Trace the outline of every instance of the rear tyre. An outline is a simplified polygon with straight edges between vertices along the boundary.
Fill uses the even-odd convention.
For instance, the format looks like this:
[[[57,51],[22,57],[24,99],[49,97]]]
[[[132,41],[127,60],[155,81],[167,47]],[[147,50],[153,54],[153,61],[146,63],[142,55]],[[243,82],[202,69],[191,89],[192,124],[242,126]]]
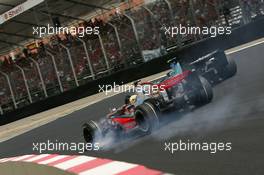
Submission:
[[[146,102],[136,108],[135,113],[136,121],[139,127],[139,128],[143,133],[148,134],[149,134],[154,130],[159,127],[159,113],[155,106],[152,104],[148,102]]]
[[[224,72],[225,78],[229,78],[233,76],[237,73],[237,66],[234,60],[234,59],[229,58],[228,61],[228,65],[225,67]]]
[[[197,105],[203,105],[211,102],[213,98],[213,90],[211,85],[208,81],[208,80],[203,77],[200,76],[199,78],[201,83],[201,87],[198,92],[198,96]]]
[[[89,121],[89,122],[84,124],[82,127],[84,140],[88,143],[94,143],[95,141],[95,139],[98,133],[100,133],[100,129],[97,124],[97,123],[93,121]]]

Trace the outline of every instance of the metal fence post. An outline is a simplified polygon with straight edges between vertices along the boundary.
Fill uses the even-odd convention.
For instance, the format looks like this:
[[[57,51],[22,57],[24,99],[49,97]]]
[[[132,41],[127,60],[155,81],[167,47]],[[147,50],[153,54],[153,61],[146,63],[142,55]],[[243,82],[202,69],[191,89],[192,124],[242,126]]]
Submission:
[[[120,51],[122,47],[120,37],[116,26],[108,22],[107,24],[108,24],[113,27],[114,30],[116,35],[119,47]]]
[[[4,77],[5,76],[6,79],[8,84],[11,95],[11,96],[15,109],[17,109],[17,106],[14,94],[14,92],[11,85],[9,76],[5,73],[1,71],[0,70],[0,75],[1,73]]]
[[[68,58],[70,62],[71,67],[75,82],[75,83],[78,88],[79,85],[75,70],[72,60],[72,59],[69,48],[65,46],[62,44],[59,45],[62,46],[67,52]]]
[[[145,61],[142,48],[140,43],[138,34],[136,28],[134,20],[128,15],[126,14],[123,15],[128,18],[130,21],[132,25],[133,30],[136,40],[136,41],[141,52],[141,54],[143,62],[145,62],[144,59]]]
[[[87,49],[87,45],[86,45],[85,41],[77,37],[77,39],[81,42],[82,42],[85,52],[88,63],[89,69],[90,69],[92,78],[95,79],[95,76],[93,68],[91,63],[89,54]]]
[[[39,64],[37,63],[38,62],[33,59],[29,57],[28,59],[30,59],[35,65],[37,69],[40,79],[42,87],[45,97],[48,97],[45,84],[43,80],[43,78],[42,74],[40,70]]]
[[[117,38],[118,46],[119,44],[120,54],[121,58],[124,59],[124,56],[122,50],[122,46],[120,38],[117,27],[111,23],[109,22],[106,23],[113,27],[114,30]],[[127,63],[126,65],[127,62],[125,62],[125,66],[127,66]]]
[[[165,2],[168,6],[170,13],[172,21],[174,21],[172,8],[171,4],[168,0],[164,0]]]
[[[58,73],[58,69],[56,64],[54,55],[47,51],[46,50],[47,55],[49,55],[51,57],[52,61],[56,74],[57,79],[59,84],[60,90],[62,93],[64,91],[60,78],[59,74]]]
[[[24,70],[23,69],[23,68],[16,64],[15,63],[15,67],[16,67],[21,71],[24,81],[24,82],[27,92],[30,103],[34,102],[32,100],[32,98],[28,84],[25,74]]]
[[[106,53],[103,43],[102,39],[100,35],[98,35],[99,40],[103,54],[106,64],[107,68],[107,70],[110,70],[110,67],[108,59]]]

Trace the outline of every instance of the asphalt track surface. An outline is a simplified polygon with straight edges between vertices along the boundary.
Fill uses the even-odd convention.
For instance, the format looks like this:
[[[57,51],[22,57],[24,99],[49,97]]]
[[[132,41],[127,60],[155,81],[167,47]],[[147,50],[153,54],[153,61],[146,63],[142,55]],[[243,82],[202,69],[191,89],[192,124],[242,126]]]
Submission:
[[[214,87],[214,97],[213,102],[194,111],[176,120],[175,119],[152,135],[132,141],[128,141],[111,150],[95,152],[88,151],[83,154],[140,164],[153,168],[167,172],[182,175],[221,175],[225,174],[232,175],[259,175],[264,174],[264,43],[229,55],[229,57],[234,58],[238,66],[238,71],[237,75],[229,79]],[[82,142],[81,125],[86,121],[93,119],[97,119],[105,115],[108,111],[109,107],[117,107],[123,103],[124,93],[102,101],[50,123],[30,131],[0,144],[0,158],[19,155],[37,153],[32,150],[32,143],[41,142],[47,142],[47,140],[65,142]],[[164,150],[164,146],[165,142],[179,142],[179,140],[194,142],[232,142],[232,151],[223,151],[212,154],[208,152],[198,151],[186,151],[170,153]],[[76,152],[69,152],[61,151],[55,153],[62,154],[76,154]]]

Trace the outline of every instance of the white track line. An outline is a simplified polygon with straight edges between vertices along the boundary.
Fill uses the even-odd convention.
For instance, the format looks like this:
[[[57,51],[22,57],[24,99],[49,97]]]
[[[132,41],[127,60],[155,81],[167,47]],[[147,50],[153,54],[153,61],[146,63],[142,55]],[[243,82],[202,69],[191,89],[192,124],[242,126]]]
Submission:
[[[30,157],[32,157],[32,155],[23,155],[25,156],[20,156],[9,161],[18,161],[29,158]]]
[[[43,165],[48,164],[49,164],[62,159],[68,156],[62,155],[58,155],[58,156],[45,160],[38,163],[39,164],[45,164]]]
[[[108,163],[86,171],[80,173],[79,175],[110,175],[114,175],[138,166],[139,165],[133,164],[122,162],[114,161],[109,163]]]
[[[31,158],[24,160],[22,161],[28,162],[32,162],[46,157],[50,155],[48,154],[40,154],[42,155],[37,155]]]
[[[264,42],[264,38],[260,39],[259,40],[248,43],[241,46],[235,47],[234,49],[230,49],[226,51],[226,54],[229,55],[234,53],[239,52],[246,49],[257,46],[258,45],[263,44]]]
[[[0,159],[0,163],[2,163],[7,161],[9,161],[7,160],[11,158],[2,158],[4,159]]]
[[[54,166],[56,167],[63,170],[66,170],[79,165],[83,163],[91,161],[96,159],[98,158],[92,157],[84,156],[81,156],[77,157],[73,159],[60,163]]]

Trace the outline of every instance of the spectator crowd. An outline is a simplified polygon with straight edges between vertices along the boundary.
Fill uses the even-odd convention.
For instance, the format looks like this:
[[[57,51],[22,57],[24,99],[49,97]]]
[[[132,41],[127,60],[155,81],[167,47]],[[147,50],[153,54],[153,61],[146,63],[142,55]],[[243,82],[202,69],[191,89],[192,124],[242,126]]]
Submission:
[[[206,36],[180,36],[176,39],[164,35],[164,26],[176,26],[180,24],[184,26],[203,26],[232,25],[232,17],[235,13],[234,9],[240,9],[242,22],[246,23],[264,14],[264,4],[263,0],[176,0],[154,0],[147,4],[137,6],[113,13],[109,14],[107,18],[97,17],[91,20],[80,23],[78,27],[94,27],[96,26],[100,28],[100,35],[92,34],[80,38],[69,33],[57,35],[49,36],[40,41],[36,41],[34,49],[25,48],[14,55],[10,55],[2,56],[0,62],[0,103],[1,111],[5,111],[28,104],[71,89],[100,77],[130,66],[144,62],[142,51],[147,50],[154,50],[163,47],[169,47],[179,44],[183,45],[187,41],[192,42]]]

